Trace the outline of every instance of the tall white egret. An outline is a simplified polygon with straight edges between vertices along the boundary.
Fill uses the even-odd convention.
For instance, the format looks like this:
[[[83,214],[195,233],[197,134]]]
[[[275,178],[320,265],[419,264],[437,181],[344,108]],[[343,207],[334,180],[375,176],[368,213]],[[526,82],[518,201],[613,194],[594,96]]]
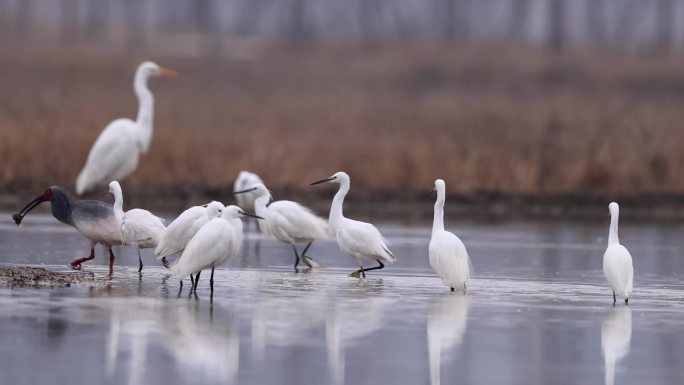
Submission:
[[[256,194],[257,198],[254,202],[255,213],[264,219],[260,224],[263,233],[273,236],[280,241],[291,245],[296,258],[294,268],[297,269],[300,257],[295,244],[307,242],[306,246],[302,252],[301,257],[305,264],[311,268],[320,267],[316,262],[306,255],[306,253],[314,240],[321,240],[329,237],[329,230],[328,223],[323,219],[317,216],[309,209],[295,202],[285,200],[277,201],[268,204],[272,197],[269,191],[262,182],[244,190],[233,192],[238,196],[245,194]]]
[[[137,169],[140,155],[148,151],[153,132],[153,120],[154,98],[147,85],[147,79],[151,76],[159,76],[176,77],[177,72],[163,68],[152,62],[146,61],[141,64],[136,71],[134,78],[134,90],[139,102],[138,115],[136,121],[124,118],[114,120],[101,132],[90,151],[85,165],[76,180],[76,192],[79,196],[101,183],[113,180],[123,180]]]
[[[469,257],[465,246],[461,240],[451,232],[445,231],[444,224],[445,182],[441,179],[436,179],[434,189],[437,193],[437,198],[434,207],[434,215],[432,233],[431,239],[429,245],[429,262],[432,268],[447,286],[453,291],[457,288],[465,293],[468,280],[470,275],[469,270]]]
[[[336,236],[340,250],[352,256],[361,268],[350,275],[357,277],[365,277],[365,272],[384,268],[384,262],[393,263],[396,259],[378,230],[373,224],[345,218],[343,214],[343,205],[344,199],[350,188],[350,176],[344,172],[338,172],[327,178],[311,183],[313,185],[327,182],[340,184],[339,190],[335,195],[330,209],[329,223],[332,231]],[[379,265],[371,268],[364,268],[362,263],[364,259],[376,260]]]
[[[169,267],[166,258],[169,255],[182,252],[192,237],[198,232],[200,228],[210,220],[220,215],[225,206],[219,202],[214,201],[204,206],[195,206],[186,210],[180,215],[166,228],[154,253],[157,259],[162,259],[164,266]]]
[[[221,215],[215,218],[205,224],[188,243],[177,262],[171,268],[172,274],[181,280],[188,276],[197,273],[191,292],[196,290],[202,270],[211,267],[212,271],[210,281],[211,291],[213,295],[213,283],[214,269],[239,254],[243,237],[241,216],[250,216],[261,219],[259,217],[246,213],[236,205],[226,206]]]
[[[601,340],[602,352],[604,357],[605,385],[614,385],[615,369],[618,362],[628,355],[630,349],[632,329],[631,310],[628,306],[627,307],[612,308],[606,317],[603,323],[601,333]]]
[[[614,304],[616,303],[616,295],[625,298],[625,304],[628,304],[630,294],[633,287],[633,269],[631,253],[619,242],[618,233],[619,205],[615,202],[610,202],[609,207],[611,218],[607,248],[603,258],[603,268],[604,274],[613,292]]]
[[[155,248],[160,240],[165,229],[162,219],[143,209],[133,209],[123,212],[123,196],[120,184],[116,181],[110,182],[108,192],[114,195],[115,200],[114,205],[114,213],[121,226],[122,244],[133,246],[137,251],[139,259],[139,268],[138,273],[142,271],[143,265],[140,253],[140,249]]]

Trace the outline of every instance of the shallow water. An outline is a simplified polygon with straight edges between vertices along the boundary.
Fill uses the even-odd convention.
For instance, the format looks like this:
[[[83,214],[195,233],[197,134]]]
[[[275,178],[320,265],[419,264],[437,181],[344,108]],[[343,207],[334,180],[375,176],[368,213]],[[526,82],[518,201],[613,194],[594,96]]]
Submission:
[[[249,234],[241,258],[216,272],[213,302],[209,299],[208,282],[203,280],[196,299],[179,290],[178,282],[169,278],[148,251],[144,251],[145,270],[137,275],[137,255],[130,249],[117,249],[117,265],[112,279],[107,278],[105,251],[83,268],[96,273],[97,283],[63,288],[0,288],[0,372],[4,375],[2,383],[223,384],[416,384],[435,383],[504,384],[681,384],[684,372],[680,362],[684,354],[684,265],[680,225],[621,225],[621,240],[633,253],[636,273],[634,293],[628,308],[620,303],[614,308],[600,269],[607,230],[606,224],[560,223],[454,223],[452,230],[466,242],[474,267],[474,277],[466,295],[450,293],[431,272],[427,261],[428,227],[381,226],[399,261],[361,281],[346,275],[355,268],[352,259],[339,253],[333,241],[315,243],[310,254],[327,268],[294,273],[290,266],[294,258],[289,247],[275,241],[261,240],[258,255],[255,249],[259,236]],[[29,216],[21,229],[8,222],[0,224],[0,263],[46,264],[51,269],[64,269],[69,260],[87,254],[87,243],[77,232],[47,216]]]

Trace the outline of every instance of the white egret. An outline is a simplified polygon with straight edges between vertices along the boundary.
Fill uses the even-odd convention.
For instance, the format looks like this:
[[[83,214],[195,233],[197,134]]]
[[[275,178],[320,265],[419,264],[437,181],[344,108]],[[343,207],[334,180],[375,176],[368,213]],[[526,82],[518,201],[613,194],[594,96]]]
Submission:
[[[188,276],[197,273],[191,292],[196,290],[202,270],[211,267],[212,271],[210,281],[211,291],[213,295],[213,277],[215,267],[222,265],[229,259],[236,257],[240,250],[243,236],[241,216],[250,216],[261,219],[259,217],[246,213],[236,205],[226,206],[221,215],[215,218],[205,224],[188,243],[177,262],[171,268],[172,274],[181,280]]]
[[[112,121],[99,135],[90,151],[85,165],[76,181],[76,194],[81,195],[104,181],[122,180],[134,172],[137,167],[140,155],[148,151],[153,132],[153,120],[154,98],[147,85],[147,79],[151,76],[159,76],[176,77],[177,72],[163,68],[152,62],[146,61],[141,64],[136,71],[134,78],[134,90],[139,102],[138,115],[136,121],[123,118]]]
[[[109,185],[108,192],[114,195],[115,201],[113,206],[115,215],[121,226],[122,243],[136,248],[139,259],[139,268],[138,273],[142,271],[143,265],[140,253],[140,249],[155,248],[160,240],[165,229],[162,219],[143,209],[133,209],[123,212],[123,197],[120,184],[116,181],[112,181]]]
[[[393,263],[396,259],[378,230],[373,224],[345,218],[343,214],[343,205],[344,199],[350,188],[350,176],[344,172],[338,172],[327,178],[311,183],[313,185],[327,182],[340,184],[339,190],[335,195],[330,209],[329,223],[332,231],[336,236],[340,250],[353,256],[361,268],[350,275],[356,277],[360,276],[365,277],[365,272],[384,268],[384,262]],[[379,265],[371,268],[364,268],[362,263],[364,259],[376,260]]]
[[[601,341],[602,353],[604,357],[605,385],[614,385],[615,369],[618,362],[628,355],[630,350],[632,329],[632,316],[630,307],[620,307],[618,308],[612,308],[606,317],[603,323],[601,333]]]
[[[273,236],[280,241],[291,245],[296,258],[294,268],[297,269],[300,257],[295,244],[307,242],[306,246],[302,252],[301,257],[305,264],[311,268],[320,267],[317,263],[310,258],[306,254],[314,240],[321,240],[329,237],[329,226],[325,220],[317,216],[309,209],[295,202],[284,200],[273,202],[267,206],[272,197],[263,182],[244,190],[233,192],[238,196],[245,194],[254,194],[258,197],[254,202],[255,214],[265,219],[260,224],[263,233]]]
[[[154,253],[157,259],[162,259],[164,266],[169,267],[166,258],[169,255],[182,252],[192,237],[198,232],[200,228],[210,220],[220,215],[225,206],[219,202],[213,201],[207,205],[191,207],[182,213],[166,228]]]
[[[632,258],[628,250],[619,242],[618,233],[619,205],[615,202],[610,202],[609,207],[611,218],[607,248],[603,258],[603,268],[604,274],[613,292],[614,305],[616,302],[616,296],[620,296],[625,298],[625,304],[628,304],[630,294],[633,287],[633,271]]]
[[[434,215],[432,233],[431,239],[429,245],[429,262],[432,268],[447,286],[453,291],[457,288],[465,293],[468,280],[470,275],[469,270],[469,257],[465,246],[461,240],[451,232],[445,231],[444,224],[445,182],[441,179],[436,179],[434,189],[437,193],[437,197],[434,208]]]
[[[243,170],[239,174],[234,184],[233,192],[240,192],[255,186],[260,183],[264,184],[263,180],[256,174],[248,171]],[[235,198],[238,206],[247,212],[255,212],[255,201],[259,195],[255,192],[245,192],[239,194],[235,193]]]

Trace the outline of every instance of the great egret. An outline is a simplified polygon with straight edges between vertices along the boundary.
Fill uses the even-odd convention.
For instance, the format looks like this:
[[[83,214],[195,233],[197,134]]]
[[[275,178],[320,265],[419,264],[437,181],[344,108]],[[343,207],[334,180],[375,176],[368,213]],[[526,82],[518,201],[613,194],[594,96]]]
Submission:
[[[94,259],[95,255],[94,246],[100,244],[106,246],[109,252],[109,265],[111,274],[115,257],[112,251],[112,246],[121,244],[122,235],[120,227],[115,215],[112,205],[104,202],[92,200],[83,200],[75,202],[70,201],[68,193],[62,188],[58,186],[51,186],[22,209],[19,213],[13,214],[13,218],[16,224],[20,225],[24,217],[35,207],[44,202],[51,202],[52,215],[58,220],[73,227],[90,241],[90,255],[70,262],[70,266],[75,269],[80,269],[83,262]]]
[[[200,228],[210,220],[220,215],[225,206],[219,202],[214,201],[204,206],[195,206],[186,210],[180,215],[166,228],[154,253],[157,259],[162,259],[164,266],[169,267],[166,258],[169,255],[182,252],[192,237],[198,232]]]
[[[107,181],[124,179],[134,172],[137,167],[140,155],[148,151],[153,132],[153,120],[154,98],[147,85],[147,79],[151,76],[159,76],[176,77],[177,72],[163,68],[152,62],[146,61],[139,65],[134,77],[134,90],[139,102],[139,108],[136,121],[124,118],[113,120],[99,135],[90,151],[85,165],[76,180],[76,193],[80,195],[90,190],[97,185]]]
[[[469,257],[465,246],[461,240],[451,232],[445,231],[444,224],[445,183],[441,178],[435,181],[434,189],[437,193],[437,198],[434,207],[434,215],[432,233],[431,239],[429,245],[429,262],[432,268],[447,286],[453,291],[457,288],[465,293],[467,282],[469,278]]]
[[[114,213],[121,226],[122,244],[133,246],[137,251],[139,259],[139,268],[138,273],[142,271],[143,265],[140,253],[140,249],[155,248],[160,240],[165,229],[162,219],[143,209],[133,209],[123,212],[123,197],[120,184],[116,181],[110,182],[108,192],[112,194],[115,198],[114,207]]]
[[[613,292],[614,305],[617,301],[616,295],[625,298],[625,304],[628,304],[630,294],[633,287],[633,271],[632,258],[628,250],[619,242],[618,233],[619,205],[615,202],[610,202],[609,207],[611,218],[607,248],[603,258],[603,268],[604,274]]]
[[[392,263],[396,260],[379,231],[375,226],[369,223],[349,219],[343,216],[343,205],[344,199],[350,188],[350,176],[344,172],[338,172],[327,178],[311,183],[313,185],[327,182],[340,184],[339,190],[335,195],[331,207],[329,221],[330,226],[336,237],[340,250],[354,257],[361,268],[350,275],[356,277],[360,276],[365,277],[365,272],[384,268],[384,262]],[[376,260],[379,265],[371,268],[364,268],[362,263],[364,259]]]
[[[226,206],[221,215],[215,218],[205,224],[188,243],[177,262],[171,267],[171,271],[174,276],[181,280],[190,275],[197,273],[191,292],[196,290],[199,281],[199,277],[202,270],[211,267],[212,271],[210,281],[211,291],[213,295],[213,277],[215,267],[222,265],[229,259],[236,257],[240,250],[243,236],[241,216],[250,216],[261,219],[255,215],[246,213],[236,205]]]
[[[271,198],[271,194],[262,182],[247,189],[234,192],[237,196],[244,194],[256,194],[257,198],[254,202],[255,213],[264,219],[260,224],[262,231],[273,236],[280,241],[291,245],[296,258],[294,266],[296,271],[300,259],[300,255],[297,250],[295,243],[308,243],[301,254],[303,262],[311,268],[320,267],[316,262],[306,255],[306,253],[314,240],[321,240],[329,237],[329,230],[328,223],[323,219],[313,214],[311,210],[295,202],[284,200],[273,202],[267,206]]]

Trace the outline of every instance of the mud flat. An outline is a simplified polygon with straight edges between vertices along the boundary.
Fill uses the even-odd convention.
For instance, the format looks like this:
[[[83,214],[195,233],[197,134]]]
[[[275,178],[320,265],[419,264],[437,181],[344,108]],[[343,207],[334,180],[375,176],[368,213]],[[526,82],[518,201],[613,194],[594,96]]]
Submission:
[[[0,286],[40,286],[63,287],[71,286],[72,284],[76,284],[88,282],[94,282],[94,274],[91,272],[83,272],[75,271],[71,272],[61,271],[51,271],[41,267],[23,266],[0,266]]]

